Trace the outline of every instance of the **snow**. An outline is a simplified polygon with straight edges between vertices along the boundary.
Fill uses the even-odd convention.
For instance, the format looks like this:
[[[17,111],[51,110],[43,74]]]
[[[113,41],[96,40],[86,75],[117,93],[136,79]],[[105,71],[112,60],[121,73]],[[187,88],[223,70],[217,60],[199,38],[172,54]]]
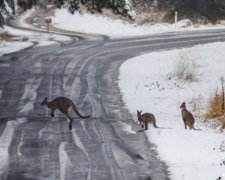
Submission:
[[[36,101],[37,94],[37,90],[40,85],[42,78],[36,78],[38,79],[32,78],[28,78],[26,82],[24,92],[20,100],[19,113],[19,114],[24,116],[28,116],[28,114],[33,110],[35,99]]]
[[[5,25],[4,29],[0,29],[0,33],[2,33],[6,32],[14,36],[11,41],[0,41],[0,57],[6,54],[10,53],[17,52],[30,47],[34,45],[34,42],[37,43],[37,47],[43,46],[47,46],[51,45],[58,44],[61,42],[67,42],[71,41],[71,38],[63,35],[59,35],[51,33],[42,33],[33,31],[16,29]],[[35,10],[29,10],[22,15],[17,19],[20,25],[27,28],[34,29],[32,26],[26,23],[26,18],[30,16],[34,11]]]
[[[7,174],[3,174],[7,171],[5,171],[7,168],[9,164],[8,159],[9,161],[9,153],[8,155],[9,148],[13,138],[15,129],[22,123],[26,122],[27,120],[23,118],[21,118],[16,120],[12,120],[8,121],[4,130],[0,137],[0,171],[0,179],[5,179],[5,177],[3,177]]]
[[[202,119],[202,114],[206,111],[208,99],[215,90],[220,87],[220,77],[225,77],[225,63],[224,59],[225,53],[221,50],[225,48],[225,43],[212,43],[214,44],[200,45],[190,48],[175,50],[156,52],[132,58],[124,63],[120,68],[119,85],[123,94],[123,99],[130,111],[136,120],[136,110],[142,110],[153,113],[157,120],[157,125],[163,128],[155,129],[152,126],[146,133],[148,140],[156,144],[159,157],[168,164],[172,180],[212,180],[220,178],[225,179],[224,169],[225,155],[223,142],[225,142],[224,133],[219,133],[217,129],[213,129],[210,125],[203,124]],[[143,35],[147,35],[157,33],[196,29],[189,20],[183,20],[175,24],[170,24],[164,23],[159,24],[138,26],[135,24],[129,24],[120,20],[113,20],[107,17],[88,14],[78,14],[72,15],[65,9],[60,9],[55,11],[55,16],[52,17],[54,26],[61,29],[79,32],[106,35],[112,37],[119,37]],[[45,34],[31,31],[19,30],[6,26],[6,31],[17,37],[11,42],[0,41],[0,57],[4,54],[19,51],[34,45],[33,42],[37,42],[39,46],[45,46],[71,40],[65,36],[51,34]],[[40,79],[28,79],[20,104],[20,113],[27,116],[33,109],[33,104],[36,98],[37,93],[36,91],[40,84]],[[176,65],[182,57],[189,61],[194,61],[197,69],[197,81],[193,82],[188,82],[177,79],[174,75]],[[15,121],[9,121],[3,133],[0,137],[0,158],[1,162],[0,169],[0,174],[7,165],[8,155],[8,148],[14,133],[14,130],[17,125]],[[179,106],[184,100],[187,104],[187,108],[195,115],[196,120],[195,127],[203,129],[201,131],[185,130],[181,117]],[[60,179],[65,179],[66,168],[72,165],[65,150],[67,143],[62,143],[59,148],[60,174]],[[68,65],[66,70],[63,87],[67,94],[72,95],[70,91],[75,84],[79,83],[77,78],[71,86],[65,86],[71,70],[76,64],[73,62]],[[90,157],[74,129],[72,135],[75,143],[84,153],[90,161]],[[34,11],[32,10],[27,12],[19,19],[19,23],[25,27],[35,29],[32,25],[28,25],[25,20]],[[136,133],[131,127],[122,122],[119,125],[125,133]],[[35,64],[36,71],[40,73],[40,63]],[[205,29],[210,27],[202,26],[197,29]],[[193,110],[194,105],[198,109]],[[18,148],[18,154],[22,155]],[[120,151],[117,147],[115,152]],[[21,41],[26,38],[28,41]],[[122,161],[118,163],[128,163]],[[224,26],[213,27],[220,28]],[[115,158],[119,158],[114,154]]]
[[[59,44],[59,42],[67,42],[71,40],[71,38],[62,35],[50,34],[46,34],[24,30],[15,29],[8,26],[5,26],[4,30],[0,30],[0,32],[4,32],[5,31],[14,36],[11,41],[0,41],[0,57],[4,55],[5,54],[21,51],[22,50],[30,47],[34,45],[34,41],[35,42],[37,43],[36,47],[46,46],[50,45]]]
[[[59,147],[59,160],[60,164],[59,162],[60,168],[60,180],[66,180],[66,171],[69,166],[70,168],[72,164],[69,157],[68,156],[68,155],[65,150],[67,144],[66,142],[62,142]]]
[[[177,50],[172,50],[155,52],[135,57],[126,61],[120,68],[119,82],[119,86],[123,95],[123,99],[127,107],[135,120],[137,120],[136,114],[136,110],[141,110],[152,113],[155,115],[159,129],[154,129],[151,125],[149,130],[145,132],[149,140],[156,144],[159,157],[169,165],[169,171],[173,180],[212,180],[221,177],[225,170],[225,153],[220,149],[223,141],[225,140],[224,133],[219,133],[218,129],[215,129],[207,124],[203,123],[203,115],[207,108],[207,102],[216,89],[221,88],[220,77],[225,77],[225,60],[224,62],[225,53],[223,50],[225,47],[225,43],[210,43],[212,44],[199,45],[189,48],[185,48]],[[178,79],[174,74],[176,68],[176,64],[182,61],[194,61],[197,69],[196,73],[198,77],[196,81],[190,82]],[[187,109],[194,114],[196,122],[194,127],[202,129],[201,131],[185,130],[181,117],[180,106],[183,101],[186,102]]]
[[[76,129],[73,129],[72,131],[72,135],[74,142],[80,150],[82,150],[86,156],[88,160],[89,164],[87,176],[87,178],[85,179],[90,180],[91,178],[91,166],[90,161],[91,161],[90,157],[83,144],[80,138],[76,132]]]
[[[14,43],[10,42],[2,41],[0,44],[0,57],[5,54],[16,52],[24,49],[29,47],[33,45],[33,43],[31,42],[12,42]]]
[[[81,14],[76,12],[74,15],[69,14],[67,9],[55,9],[55,14],[52,18],[52,25],[57,28],[76,32],[106,35],[110,37],[122,37],[133,36],[148,35],[157,33],[170,32],[186,30],[208,29],[213,27],[209,26],[200,26],[196,29],[189,19],[185,19],[180,21],[175,24],[161,23],[156,24],[152,25],[148,24],[140,26],[136,24],[131,24],[121,20],[117,19],[117,20],[104,16],[92,14],[85,13]],[[225,26],[217,25],[212,28],[222,28]]]

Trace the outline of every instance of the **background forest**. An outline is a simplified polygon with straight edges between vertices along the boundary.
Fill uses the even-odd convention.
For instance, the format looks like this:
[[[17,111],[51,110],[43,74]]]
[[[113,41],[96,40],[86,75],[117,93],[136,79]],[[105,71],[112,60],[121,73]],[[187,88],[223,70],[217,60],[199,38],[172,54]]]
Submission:
[[[81,6],[85,7],[93,13],[102,13],[102,10],[106,8],[111,10],[115,14],[121,15],[129,18],[134,20],[134,12],[144,8],[148,12],[154,8],[154,12],[166,11],[167,16],[167,20],[172,19],[175,11],[178,11],[181,18],[188,18],[194,20],[198,18],[206,19],[212,22],[225,17],[225,0],[172,0],[46,0],[0,0],[0,25],[2,26],[5,22],[5,17],[11,15],[12,17],[15,13],[15,3],[23,10],[31,9],[34,6],[40,6],[44,3],[54,4],[59,8],[63,6],[67,6],[69,12],[73,14],[76,11],[81,11]]]

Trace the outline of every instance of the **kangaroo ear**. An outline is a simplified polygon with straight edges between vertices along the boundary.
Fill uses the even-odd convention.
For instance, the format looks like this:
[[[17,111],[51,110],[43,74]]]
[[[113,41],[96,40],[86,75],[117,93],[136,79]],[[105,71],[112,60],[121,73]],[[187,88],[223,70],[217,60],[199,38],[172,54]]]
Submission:
[[[42,102],[41,105],[44,105],[45,102],[46,104],[47,98],[46,96],[45,98]]]
[[[185,106],[185,102],[183,102],[180,107],[181,108]]]

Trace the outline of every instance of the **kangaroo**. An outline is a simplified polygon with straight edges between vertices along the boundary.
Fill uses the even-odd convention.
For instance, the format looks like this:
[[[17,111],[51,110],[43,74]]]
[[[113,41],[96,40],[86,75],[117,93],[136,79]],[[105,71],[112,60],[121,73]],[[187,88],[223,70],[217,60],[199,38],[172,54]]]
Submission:
[[[79,117],[85,119],[91,116],[92,115],[85,116],[81,115],[78,110],[74,103],[69,99],[65,97],[58,97],[53,100],[50,102],[48,102],[47,96],[41,104],[42,106],[45,105],[50,109],[51,109],[51,116],[54,117],[54,113],[56,109],[59,109],[62,113],[66,115],[66,116],[69,120],[69,127],[70,131],[72,129],[72,125],[73,119],[69,112],[70,108],[72,108]]]
[[[150,113],[146,113],[142,114],[141,115],[142,111],[138,111],[137,109],[137,114],[138,120],[140,123],[140,124],[142,127],[143,129],[143,124],[145,124],[145,130],[148,130],[148,123],[152,123],[154,127],[154,128],[158,128],[158,126],[156,124],[156,120],[154,115]]]
[[[186,109],[186,105],[185,102],[183,102],[180,107],[181,109],[182,118],[184,122],[185,128],[186,130],[188,126],[190,128],[188,129],[201,130],[199,129],[195,129],[194,127],[194,123],[195,121],[193,115]]]

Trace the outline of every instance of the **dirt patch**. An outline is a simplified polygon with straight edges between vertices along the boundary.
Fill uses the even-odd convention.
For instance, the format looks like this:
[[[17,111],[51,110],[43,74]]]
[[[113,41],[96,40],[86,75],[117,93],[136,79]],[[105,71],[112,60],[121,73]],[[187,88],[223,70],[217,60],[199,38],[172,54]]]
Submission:
[[[0,32],[0,41],[11,41],[11,40],[13,36],[9,33],[6,31],[2,32]]]

